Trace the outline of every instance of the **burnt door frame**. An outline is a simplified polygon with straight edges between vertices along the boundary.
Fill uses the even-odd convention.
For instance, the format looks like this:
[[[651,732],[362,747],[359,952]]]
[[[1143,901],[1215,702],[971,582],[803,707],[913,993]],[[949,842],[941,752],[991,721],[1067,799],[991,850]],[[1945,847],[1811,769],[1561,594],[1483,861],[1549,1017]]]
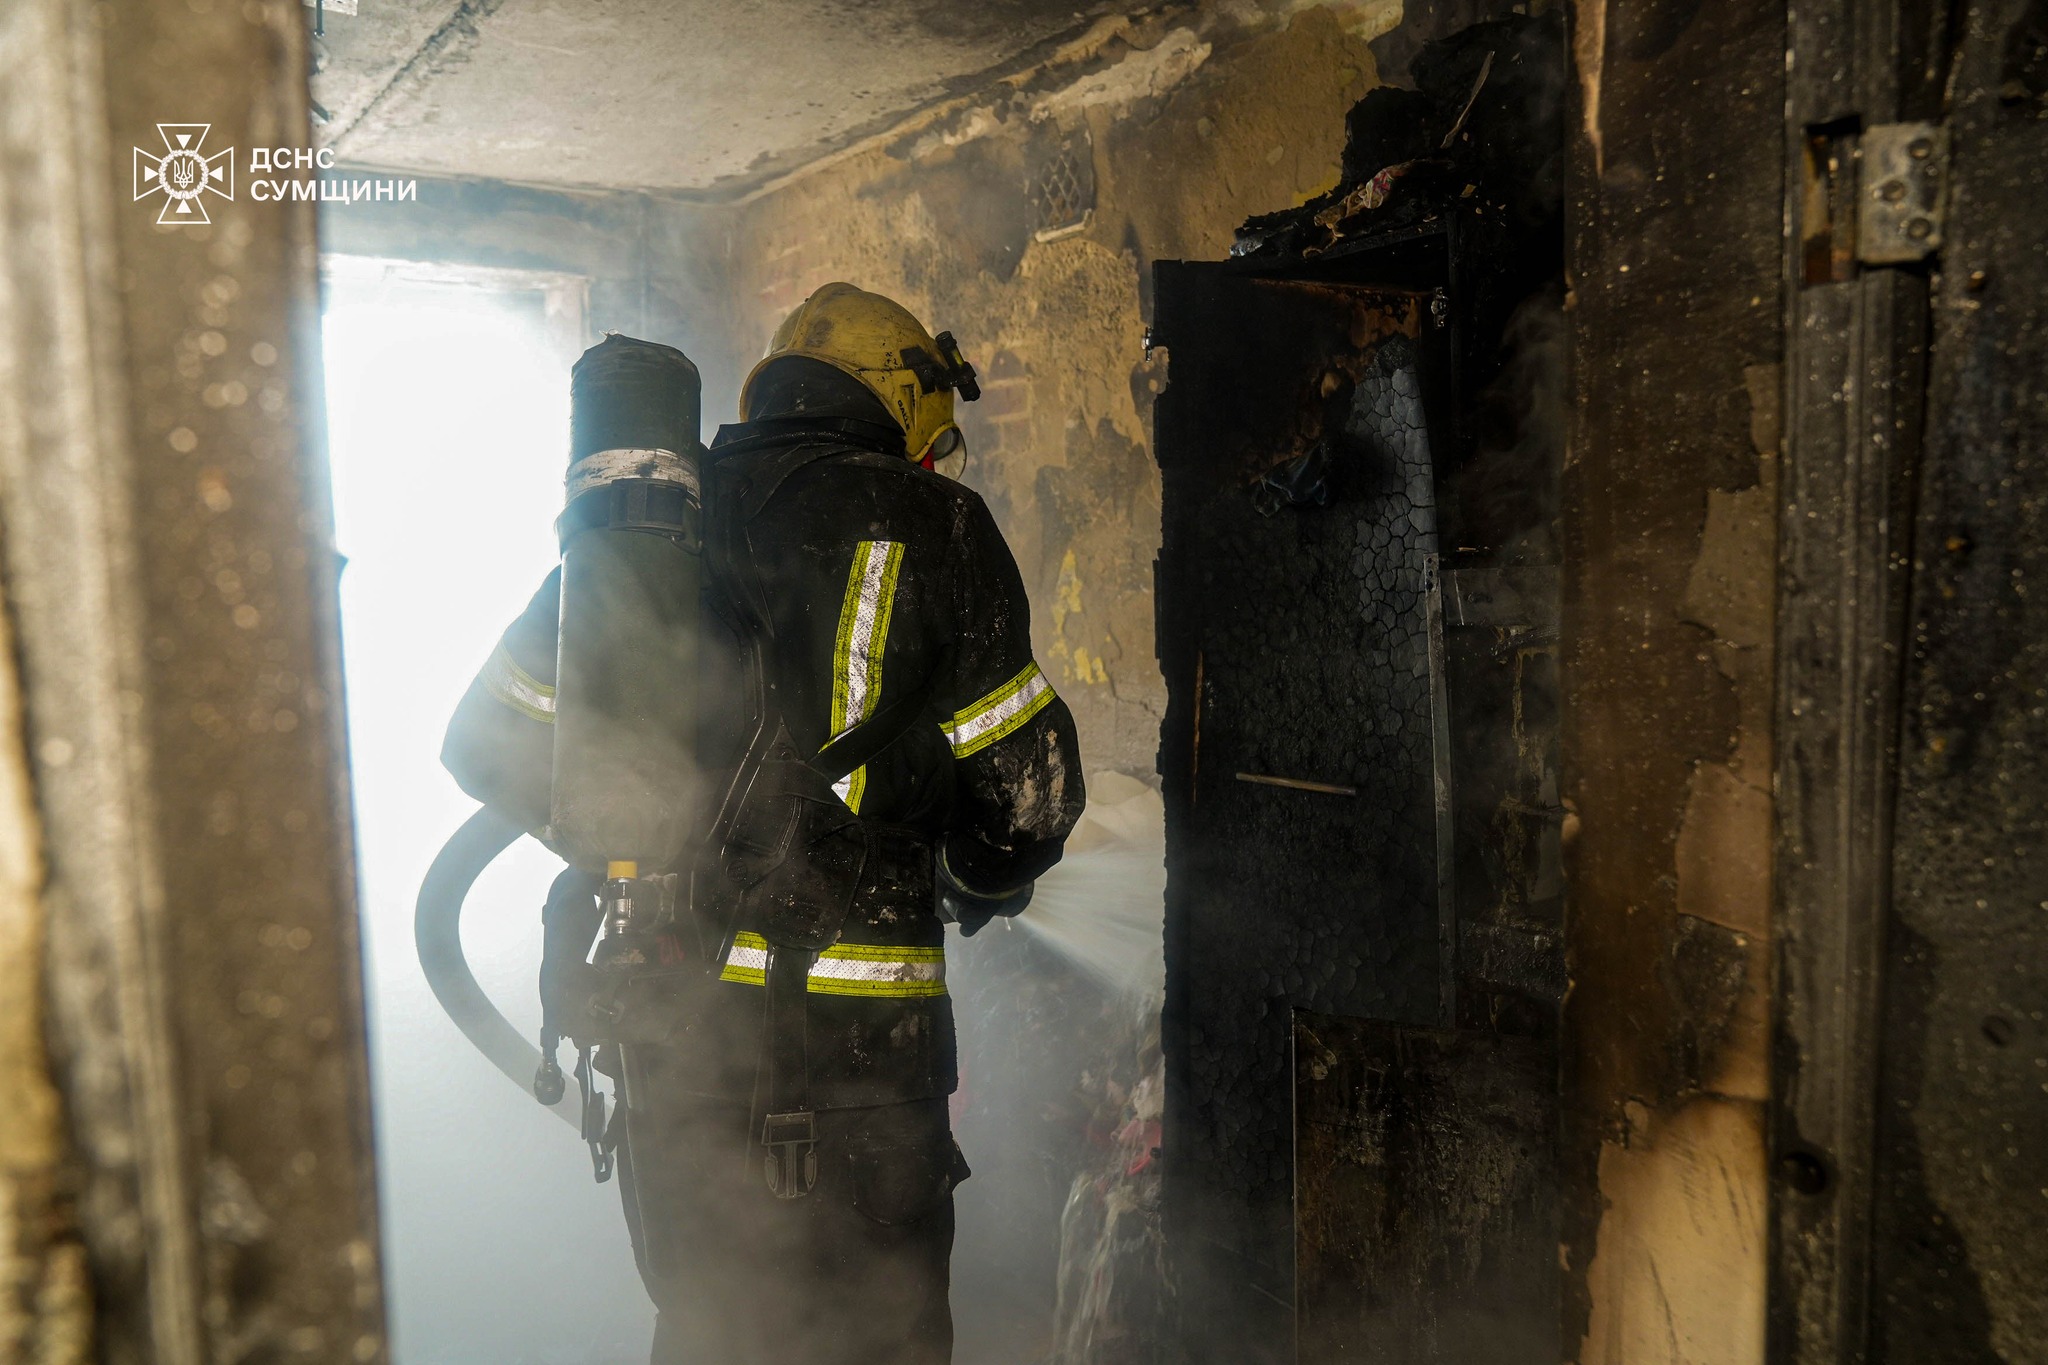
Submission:
[[[2019,757],[2011,735],[1947,758],[1942,712],[1983,723],[2019,696],[1966,633],[1996,633],[2001,612],[2023,621],[2029,609],[1985,563],[2023,563],[2026,529],[1995,510],[2002,478],[2009,503],[2027,496],[2027,431],[2041,432],[2040,398],[2023,380],[2044,358],[2018,338],[2041,317],[2038,213],[2027,214],[2027,184],[2048,172],[2048,91],[2001,88],[2000,64],[2024,22],[2025,0],[1966,8],[1881,0],[1828,0],[1788,12],[1786,464],[1779,527],[1776,888],[1769,1359],[1782,1365],[1844,1365],[1875,1360],[1980,1361],[1992,1352],[1984,1297],[1961,1287],[1979,1255],[2024,1256],[2025,1248],[1974,1245],[1915,1183],[1922,1152],[1901,1131],[1982,1131],[2026,1117],[1982,1102],[1956,1113],[1963,1087],[1932,1100],[1918,1089],[1936,1000],[1950,1015],[2011,991],[1986,972],[1937,975],[1944,952],[1997,929],[2015,875],[1984,873],[1993,858],[1963,857],[1964,824],[1933,814],[1969,806],[1961,793]],[[1957,1066],[1988,1072],[2015,1055],[1990,1022],[1940,1038]],[[1902,935],[1901,884],[1954,910],[1943,943]],[[1936,1310],[1929,1294],[1886,1292],[1937,1251],[1956,1267],[1949,1308]],[[2003,428],[1966,406],[2014,389],[2034,401]],[[1900,1316],[1948,1322],[1904,1356],[1886,1339]],[[2003,215],[2032,219],[2035,258],[2013,258]],[[1994,837],[2015,816],[1977,807]],[[1975,877],[1991,895],[1958,901],[1959,884]],[[1985,268],[2004,252],[2007,269],[1986,294]],[[1993,1293],[2040,1294],[2008,1276]],[[1929,838],[1932,824],[1954,823],[1954,841]],[[1931,1159],[1979,1159],[1959,1149]]]
[[[204,153],[310,145],[305,9],[295,0],[212,5],[25,0],[0,8],[0,539],[19,714],[7,707],[0,765],[26,765],[39,837],[9,856],[37,861],[23,907],[46,926],[39,976],[64,1132],[62,1207],[34,1211],[76,1239],[88,1283],[48,1286],[30,1309],[62,1358],[76,1342],[58,1322],[87,1312],[94,1359],[176,1365],[247,1359],[387,1360],[340,663],[337,581],[324,446],[314,203],[208,193],[195,223],[158,222],[167,199],[137,192],[142,157],[169,147],[161,118],[205,119]]]

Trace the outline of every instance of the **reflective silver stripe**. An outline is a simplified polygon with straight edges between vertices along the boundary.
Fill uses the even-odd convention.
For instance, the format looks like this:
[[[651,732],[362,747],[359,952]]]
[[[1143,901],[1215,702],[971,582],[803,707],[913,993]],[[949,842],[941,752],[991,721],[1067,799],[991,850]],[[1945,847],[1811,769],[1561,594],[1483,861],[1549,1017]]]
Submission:
[[[839,943],[822,951],[808,974],[807,989],[809,993],[888,998],[928,998],[946,995],[944,947],[884,946]],[[750,931],[737,934],[720,973],[721,981],[761,986],[765,981],[768,953],[766,941]]]
[[[767,951],[765,946],[750,946],[742,940],[750,936],[743,935],[730,950],[721,977],[727,980],[740,980],[748,974],[756,978],[764,977],[767,964]],[[760,984],[757,978],[753,984]]]
[[[964,758],[1000,740],[1026,723],[1050,702],[1056,694],[1033,661],[1006,683],[940,724],[957,758]]]
[[[822,956],[813,966],[809,975],[814,989],[820,989],[820,983],[829,982],[914,985],[944,982],[945,968],[943,960],[913,961],[901,959],[863,959],[829,956]]]
[[[829,725],[834,739],[871,715],[880,692],[883,658],[904,546],[899,542],[863,541],[856,545],[835,643],[833,695]],[[858,812],[865,789],[865,768],[835,782],[832,788],[851,809]]]
[[[548,724],[553,724],[556,705],[556,689],[535,679],[513,660],[502,642],[493,652],[486,664],[482,676],[486,688],[495,698],[532,719]]]
[[[571,501],[590,488],[622,479],[641,479],[680,484],[694,496],[700,496],[700,482],[694,459],[660,448],[613,448],[592,453],[576,461],[566,475],[565,501]]]

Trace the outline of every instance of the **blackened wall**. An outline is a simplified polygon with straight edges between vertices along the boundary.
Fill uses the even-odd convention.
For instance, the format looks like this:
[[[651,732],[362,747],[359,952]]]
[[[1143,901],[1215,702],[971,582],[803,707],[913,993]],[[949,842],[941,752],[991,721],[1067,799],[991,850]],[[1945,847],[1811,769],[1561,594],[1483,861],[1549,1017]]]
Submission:
[[[1955,142],[1952,228],[1933,280],[1929,420],[1914,536],[1914,587],[1903,698],[1876,1148],[1871,1360],[1939,1364],[2038,1360],[2048,1339],[2048,1219],[2048,866],[2042,853],[2048,830],[2048,603],[2038,585],[2048,566],[2042,511],[2048,503],[2048,392],[2041,350],[2048,331],[2048,262],[2040,228],[2048,211],[2048,6],[2010,1],[1967,11],[1948,121]]]
[[[1580,116],[1571,145],[1568,325],[1573,349],[1573,410],[1562,506],[1562,723],[1570,992],[1564,1018],[1566,1354],[1589,1365],[1761,1361],[1763,1345],[1767,955],[1770,849],[1771,576],[1777,424],[1784,14],[1771,3],[1625,6],[1588,0],[1575,14]]]

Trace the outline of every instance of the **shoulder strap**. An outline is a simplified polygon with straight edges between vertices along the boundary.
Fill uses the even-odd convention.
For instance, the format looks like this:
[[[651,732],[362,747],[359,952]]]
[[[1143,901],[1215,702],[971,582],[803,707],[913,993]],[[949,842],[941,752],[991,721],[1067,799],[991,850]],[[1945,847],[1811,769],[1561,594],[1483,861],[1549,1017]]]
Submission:
[[[807,1030],[808,978],[815,953],[770,945],[764,972],[766,1005],[761,1054],[757,1062],[755,1108],[767,1186],[778,1199],[789,1200],[809,1194],[817,1178],[817,1123],[811,1100]]]
[[[705,538],[714,573],[727,585],[728,593],[746,621],[757,674],[763,672],[759,655],[762,640],[769,632],[768,603],[747,542],[747,528],[793,474],[821,459],[860,452],[828,441],[790,445],[762,458],[721,472],[717,489],[728,504],[714,513]],[[810,766],[834,783],[866,764],[916,724],[933,692],[942,669],[935,667],[922,683],[830,741],[810,760]]]
[[[802,468],[833,455],[848,453],[847,447],[829,442],[794,444],[757,456],[753,451],[730,456],[713,467],[712,477],[706,481],[705,550],[709,567],[755,641],[771,631],[769,608],[747,537],[748,527],[791,476]]]
[[[906,733],[920,718],[934,691],[943,667],[943,659],[917,686],[880,708],[873,714],[828,742],[810,762],[810,766],[831,782],[836,782],[869,762],[892,743]]]

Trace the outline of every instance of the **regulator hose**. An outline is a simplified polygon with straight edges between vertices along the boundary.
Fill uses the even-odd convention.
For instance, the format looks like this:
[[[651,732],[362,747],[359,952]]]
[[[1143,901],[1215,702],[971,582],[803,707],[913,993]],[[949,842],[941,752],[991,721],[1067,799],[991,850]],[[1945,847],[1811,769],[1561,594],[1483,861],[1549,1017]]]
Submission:
[[[422,971],[439,1004],[471,1043],[524,1093],[531,1095],[534,1075],[541,1061],[540,1051],[503,1016],[477,982],[464,956],[460,935],[460,918],[467,895],[484,869],[525,833],[516,822],[487,806],[476,811],[453,834],[435,858],[423,880],[416,903],[415,940]],[[548,1107],[573,1129],[581,1127],[580,1105],[566,1098]]]

